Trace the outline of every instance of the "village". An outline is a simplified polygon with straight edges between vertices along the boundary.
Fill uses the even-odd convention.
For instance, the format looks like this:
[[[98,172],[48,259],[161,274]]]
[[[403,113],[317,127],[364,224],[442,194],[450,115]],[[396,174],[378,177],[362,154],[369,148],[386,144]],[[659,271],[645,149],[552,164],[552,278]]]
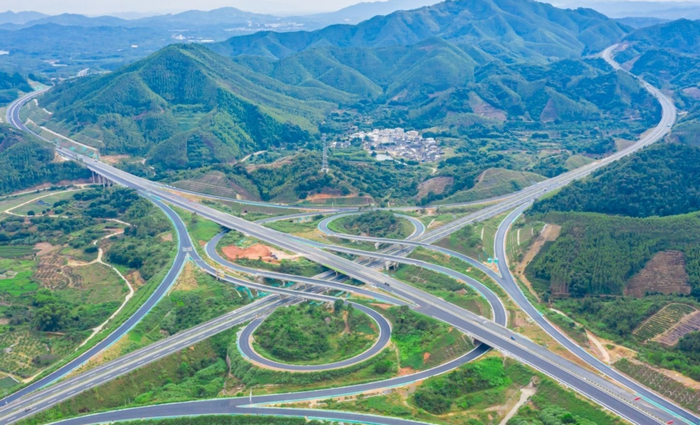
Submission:
[[[394,129],[375,129],[370,132],[359,132],[351,134],[346,144],[353,140],[360,140],[362,144],[363,149],[374,154],[377,160],[390,160],[398,158],[410,161],[425,162],[435,162],[440,160],[443,155],[443,152],[434,138],[425,138],[417,131],[406,131],[402,128],[396,128]]]

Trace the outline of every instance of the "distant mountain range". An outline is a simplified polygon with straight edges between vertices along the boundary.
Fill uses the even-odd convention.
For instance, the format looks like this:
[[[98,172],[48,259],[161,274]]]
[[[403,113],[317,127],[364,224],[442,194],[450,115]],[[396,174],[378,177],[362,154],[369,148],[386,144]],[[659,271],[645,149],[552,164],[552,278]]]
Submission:
[[[650,82],[671,92],[676,103],[681,111],[679,122],[673,129],[672,139],[700,146],[700,21],[678,20],[658,25],[640,29],[628,35],[624,40],[624,50],[617,54],[617,60],[633,73],[642,76]]]
[[[665,20],[674,20],[683,18],[694,20],[700,19],[700,2],[694,1],[651,1],[629,0],[548,0],[548,2],[558,7],[569,8],[577,8],[581,7],[593,9],[612,18],[638,17],[655,18]]]
[[[467,45],[506,61],[521,57],[544,61],[551,58],[575,57],[602,49],[626,33],[626,28],[591,9],[564,10],[540,2],[517,0],[457,0],[409,11],[399,11],[386,16],[378,16],[354,26],[346,25],[336,25],[312,32],[296,32],[290,33],[260,32],[247,36],[235,37],[212,46],[213,50],[225,55],[234,56],[249,54],[274,58],[282,58],[312,47],[334,46],[339,47],[383,47],[395,45],[410,45],[434,37],[455,43]]]
[[[5,24],[15,24],[20,25],[43,18],[49,16],[38,12],[27,11],[25,12],[17,12],[7,11],[0,13],[0,25]]]
[[[252,152],[278,146],[298,147],[319,142],[319,127],[333,132],[338,110],[383,126],[402,126],[456,134],[476,126],[523,126],[529,129],[566,122],[618,122],[632,119],[642,125],[655,119],[659,107],[629,76],[612,72],[602,60],[581,60],[582,55],[600,50],[627,35],[628,28],[591,10],[565,10],[528,0],[468,0],[446,2],[408,12],[401,11],[354,25],[337,25],[313,32],[264,33],[238,37],[210,45],[177,44],[111,74],[60,85],[42,100],[42,105],[55,112],[51,124],[101,148],[104,153],[123,153],[146,156],[157,169],[197,168],[205,164],[230,162]]]

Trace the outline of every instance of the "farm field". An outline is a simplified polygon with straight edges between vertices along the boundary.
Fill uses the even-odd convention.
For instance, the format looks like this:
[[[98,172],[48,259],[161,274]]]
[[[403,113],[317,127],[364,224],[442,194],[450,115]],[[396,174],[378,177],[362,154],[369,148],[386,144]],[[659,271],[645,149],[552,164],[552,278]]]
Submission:
[[[149,281],[154,278],[170,263],[172,241],[164,240],[160,235],[170,230],[170,223],[156,207],[127,189],[113,188],[54,193],[48,192],[44,200],[52,211],[61,211],[71,218],[42,216],[19,217],[7,214],[0,223],[0,229],[6,237],[7,245],[0,245],[0,342],[0,371],[21,378],[28,378],[47,368],[52,367],[77,348],[123,304],[129,288],[122,278],[108,265],[97,262],[99,249],[103,251],[102,260],[116,266],[128,278],[136,293],[119,315],[129,314],[154,287]],[[114,218],[143,228],[136,232],[129,225],[107,221]],[[105,324],[107,329],[116,325],[122,316]],[[108,234],[116,236],[105,239]]]
[[[677,303],[673,303],[666,306],[661,310],[653,315],[638,327],[633,333],[638,338],[643,341],[651,340],[668,331],[676,325],[686,316],[698,311],[695,307],[689,305]]]

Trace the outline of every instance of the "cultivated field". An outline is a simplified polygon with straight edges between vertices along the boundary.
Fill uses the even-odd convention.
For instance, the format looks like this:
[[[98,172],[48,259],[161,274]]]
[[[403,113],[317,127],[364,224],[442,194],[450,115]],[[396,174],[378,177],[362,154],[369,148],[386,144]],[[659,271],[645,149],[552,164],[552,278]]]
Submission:
[[[690,305],[677,303],[673,303],[666,306],[641,324],[633,333],[638,338],[644,341],[654,339],[659,336],[670,330],[676,325],[685,317],[698,311]]]

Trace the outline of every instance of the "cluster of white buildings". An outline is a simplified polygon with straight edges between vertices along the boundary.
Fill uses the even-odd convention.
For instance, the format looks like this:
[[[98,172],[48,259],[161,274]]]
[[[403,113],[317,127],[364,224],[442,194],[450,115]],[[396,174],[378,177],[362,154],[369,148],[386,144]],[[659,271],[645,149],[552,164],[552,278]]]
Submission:
[[[399,158],[421,162],[436,162],[442,157],[443,152],[439,147],[437,141],[433,138],[423,138],[418,131],[406,131],[402,128],[394,129],[375,129],[370,132],[359,132],[351,135],[349,139],[361,139],[363,148],[369,152],[375,152],[378,158],[386,159]]]

